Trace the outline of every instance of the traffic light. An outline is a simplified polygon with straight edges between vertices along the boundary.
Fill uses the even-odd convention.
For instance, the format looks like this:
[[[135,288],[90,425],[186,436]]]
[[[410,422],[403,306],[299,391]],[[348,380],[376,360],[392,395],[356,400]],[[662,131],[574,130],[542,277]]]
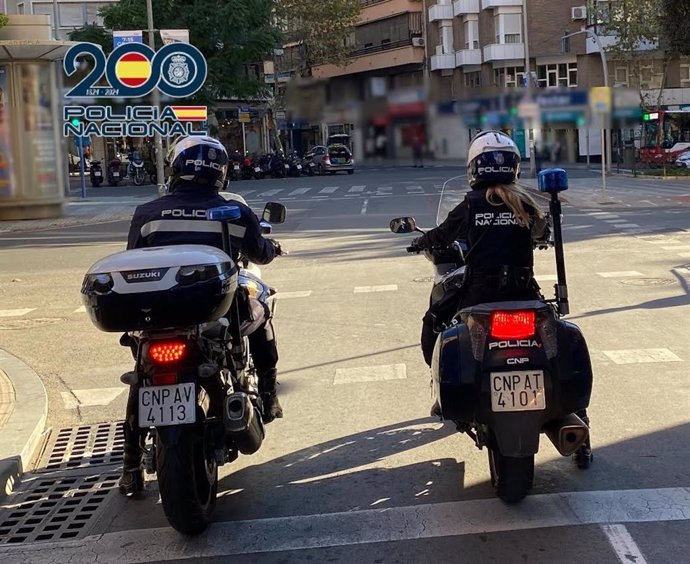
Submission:
[[[650,119],[650,115],[649,113],[645,113],[644,115],[643,113],[643,121],[649,121]]]
[[[80,119],[76,117],[71,119],[71,125],[75,127],[79,127],[81,125],[81,121]]]

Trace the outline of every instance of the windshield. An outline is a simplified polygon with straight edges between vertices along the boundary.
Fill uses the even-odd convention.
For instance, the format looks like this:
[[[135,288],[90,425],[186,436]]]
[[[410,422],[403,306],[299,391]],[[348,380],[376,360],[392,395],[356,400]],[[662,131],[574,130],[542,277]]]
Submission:
[[[439,225],[446,219],[448,215],[458,204],[462,202],[469,189],[466,176],[462,175],[448,179],[443,185],[442,193],[440,199],[437,213],[436,224]]]

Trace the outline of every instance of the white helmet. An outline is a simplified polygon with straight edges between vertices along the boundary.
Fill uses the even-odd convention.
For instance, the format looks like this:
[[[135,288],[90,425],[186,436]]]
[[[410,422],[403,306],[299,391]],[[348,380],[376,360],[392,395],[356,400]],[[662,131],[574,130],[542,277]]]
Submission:
[[[516,144],[510,137],[500,131],[489,130],[481,132],[472,139],[468,152],[467,169],[469,183],[472,188],[489,185],[504,184],[511,184],[517,181],[520,171],[520,165],[521,157]]]

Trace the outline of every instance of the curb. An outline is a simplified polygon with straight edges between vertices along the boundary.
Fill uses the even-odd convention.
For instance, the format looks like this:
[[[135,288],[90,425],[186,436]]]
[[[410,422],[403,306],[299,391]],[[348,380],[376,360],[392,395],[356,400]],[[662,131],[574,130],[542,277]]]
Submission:
[[[0,430],[0,499],[11,492],[19,482],[41,440],[47,417],[47,395],[43,384],[36,372],[19,359],[0,348],[0,369],[8,378],[14,390],[15,401],[13,409],[6,423]]]

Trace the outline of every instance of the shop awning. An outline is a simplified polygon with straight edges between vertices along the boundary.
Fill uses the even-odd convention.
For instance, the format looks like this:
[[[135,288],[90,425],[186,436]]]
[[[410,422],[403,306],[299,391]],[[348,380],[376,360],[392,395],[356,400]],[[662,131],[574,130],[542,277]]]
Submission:
[[[34,61],[38,60],[53,61],[63,59],[69,48],[77,43],[72,41],[52,40],[6,40],[0,41],[0,60],[13,62],[24,61]]]
[[[389,108],[388,114],[391,118],[414,117],[422,116],[426,115],[426,103],[422,100],[417,102],[412,102],[408,103],[391,105]]]

